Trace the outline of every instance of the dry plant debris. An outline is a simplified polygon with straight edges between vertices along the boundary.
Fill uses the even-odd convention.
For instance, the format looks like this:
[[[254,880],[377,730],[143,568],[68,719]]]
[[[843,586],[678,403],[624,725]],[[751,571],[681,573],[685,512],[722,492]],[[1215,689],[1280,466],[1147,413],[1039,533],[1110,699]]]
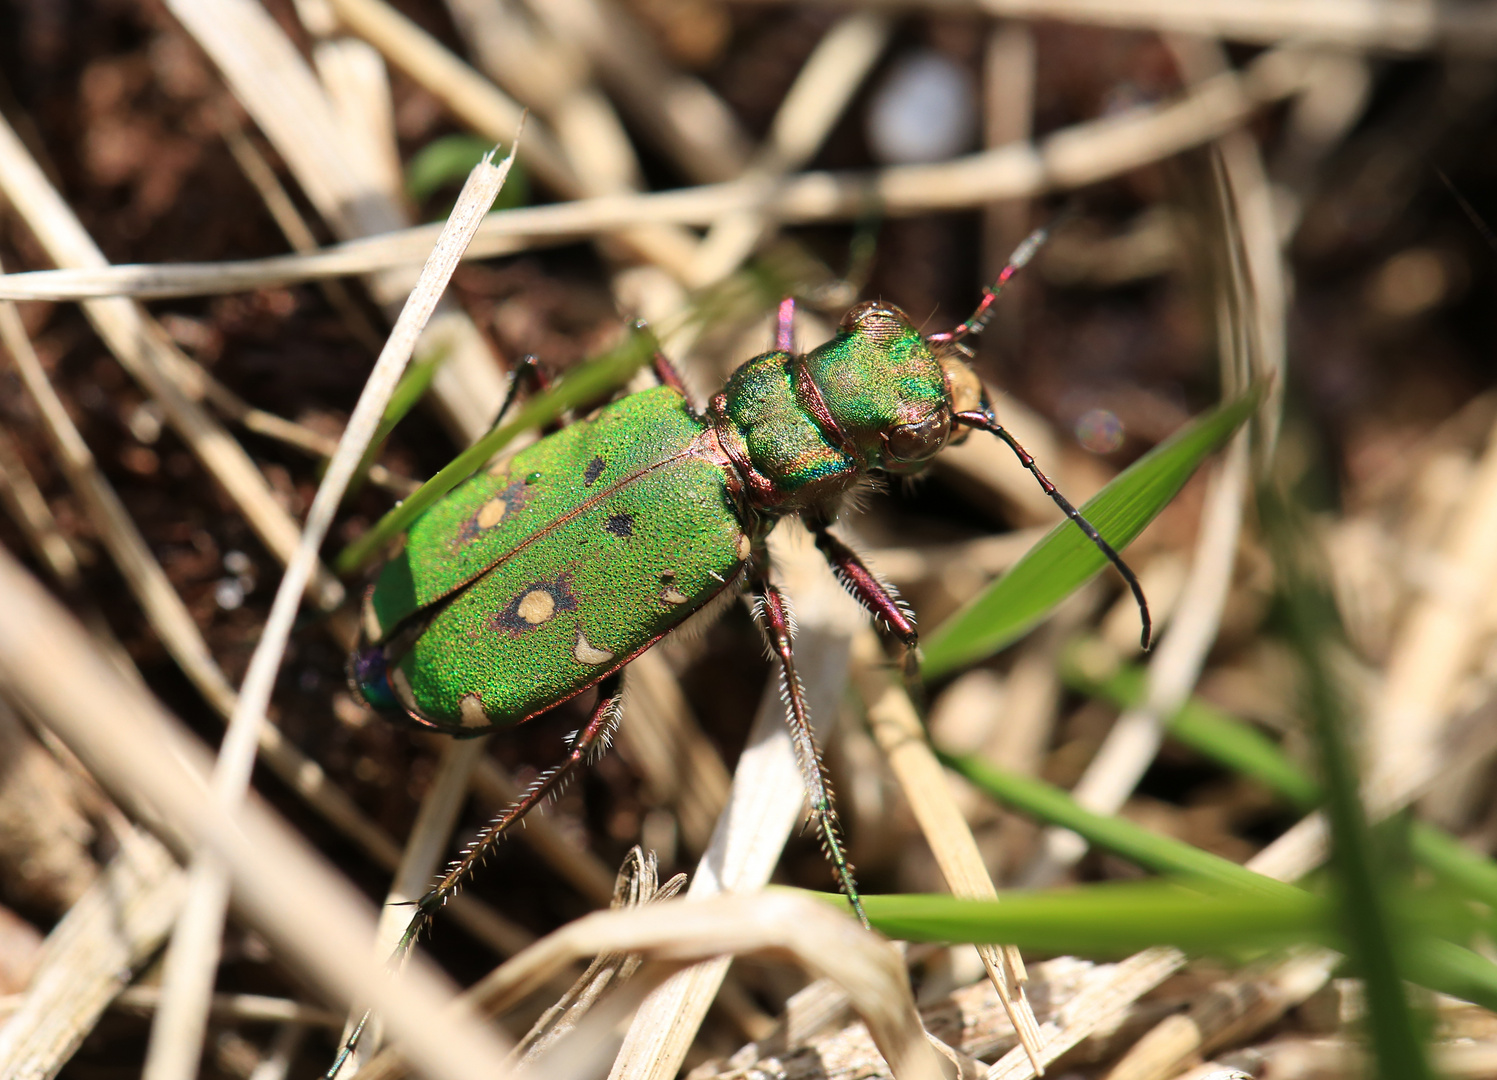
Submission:
[[[970,895],[1138,877],[1138,868],[1059,827],[1002,808],[937,763],[931,745],[1057,785],[1086,806],[1291,882],[1325,862],[1326,825],[1308,806],[1206,753],[1173,723],[1200,702],[1253,726],[1302,771],[1315,756],[1254,489],[1269,476],[1300,500],[1346,633],[1333,657],[1357,724],[1368,816],[1414,822],[1485,856],[1497,851],[1497,399],[1492,312],[1497,19],[1481,5],[1053,0],[123,0],[88,6],[27,0],[0,13],[0,874],[0,1077],[100,1078],[148,1066],[152,1080],[312,1078],[330,1062],[343,1016],[375,1001],[388,1046],[361,1059],[361,1074],[656,1077],[1086,1076],[1119,1080],[1360,1075],[1366,1003],[1337,951],[1310,943],[1228,964],[1161,947],[1107,959],[913,943],[900,954],[808,899],[760,892],[771,881],[827,889],[758,636],[736,606],[697,637],[668,639],[632,667],[620,744],[524,831],[438,920],[407,979],[383,974],[373,904],[408,902],[469,834],[557,757],[580,712],[571,706],[485,743],[446,744],[385,725],[343,686],[359,580],[338,581],[322,564],[487,428],[511,370],[528,353],[560,372],[613,345],[631,318],[648,319],[700,398],[768,342],[768,310],[787,291],[801,298],[801,343],[818,343],[854,298],[882,296],[930,328],[956,323],[1029,228],[1062,217],[1055,239],[1005,296],[975,360],[1006,421],[1077,504],[1194,415],[1256,382],[1269,393],[1256,418],[1129,550],[1160,619],[1160,645],[1140,657],[1127,597],[1104,577],[999,656],[930,688],[928,744],[875,636],[793,527],[773,542],[800,619],[799,660],[866,890]],[[973,437],[916,486],[871,491],[842,527],[932,629],[1020,557],[1055,520],[1055,508],[1001,448]],[[386,344],[481,143],[511,145],[523,123],[509,209],[470,215],[472,243],[442,297]],[[967,108],[965,149],[943,161],[882,160],[868,117],[921,64],[956,98],[882,116]],[[1461,999],[1425,993],[1435,1068],[1449,1077],[1493,1074],[1497,1016]],[[423,402],[356,468],[405,354],[435,370]],[[1134,670],[1140,690],[1124,709],[1086,686]],[[447,184],[413,199],[406,180],[446,152]],[[603,913],[627,862],[634,910]],[[164,977],[172,933],[196,962]],[[387,905],[382,941],[406,918]]]

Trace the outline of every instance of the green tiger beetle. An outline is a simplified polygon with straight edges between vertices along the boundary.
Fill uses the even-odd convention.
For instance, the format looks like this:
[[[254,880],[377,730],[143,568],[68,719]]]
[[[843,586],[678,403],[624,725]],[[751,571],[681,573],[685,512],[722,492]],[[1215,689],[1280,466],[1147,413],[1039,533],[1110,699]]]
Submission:
[[[779,306],[775,348],[742,364],[703,411],[693,405],[673,364],[657,352],[653,368],[661,385],[619,399],[465,481],[414,523],[401,553],[385,564],[364,599],[363,642],[349,661],[351,683],[374,709],[457,737],[473,736],[522,723],[595,686],[599,697],[565,757],[473,843],[418,904],[404,947],[496,842],[608,739],[619,716],[624,666],[722,594],[746,589],[781,674],[789,724],[814,823],[840,885],[866,927],[867,919],[841,842],[832,796],[812,732],[792,649],[793,623],[787,599],[771,580],[766,537],[781,517],[800,514],[841,584],[905,645],[907,671],[917,671],[917,634],[911,612],[830,528],[845,495],[871,472],[905,477],[923,470],[940,449],[979,428],[1006,442],[1047,493],[1119,570],[1138,602],[1146,648],[1151,624],[1141,586],[1123,560],[1060,493],[998,419],[971,367],[968,341],[984,331],[1003,286],[1046,239],[1042,228],[1023,242],[970,318],[949,332],[922,335],[898,306],[876,301],[861,302],[844,316],[835,338],[807,353],[794,352],[792,299]]]

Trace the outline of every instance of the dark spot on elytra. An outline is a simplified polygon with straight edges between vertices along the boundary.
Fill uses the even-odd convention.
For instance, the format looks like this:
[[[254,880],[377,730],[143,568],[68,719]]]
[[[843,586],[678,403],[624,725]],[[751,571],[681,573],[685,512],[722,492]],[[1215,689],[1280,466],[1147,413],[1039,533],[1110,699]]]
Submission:
[[[550,622],[556,613],[576,611],[579,603],[571,587],[571,574],[564,574],[554,580],[529,583],[519,588],[508,605],[489,621],[494,630],[503,630],[517,636]],[[536,593],[544,593],[550,597],[550,612],[545,612],[546,604],[537,605]],[[537,620],[538,609],[545,617]]]
[[[586,486],[591,486],[601,475],[605,469],[605,462],[601,457],[595,456],[591,460],[586,467],[584,474],[584,481]]]
[[[634,516],[626,512],[611,515],[605,520],[604,527],[606,531],[620,538],[627,538],[632,536],[634,531]]]

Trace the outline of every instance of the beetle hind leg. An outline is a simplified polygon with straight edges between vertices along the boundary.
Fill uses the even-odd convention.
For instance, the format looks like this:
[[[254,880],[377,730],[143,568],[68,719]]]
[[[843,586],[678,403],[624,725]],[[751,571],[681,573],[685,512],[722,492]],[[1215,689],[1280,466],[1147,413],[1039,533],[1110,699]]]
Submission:
[[[578,766],[591,759],[593,752],[606,750],[620,715],[622,700],[622,668],[605,678],[599,685],[599,697],[585,725],[574,737],[568,754],[562,762],[538,778],[518,801],[496,818],[463,852],[451,865],[442,878],[417,904],[417,913],[402,942],[402,948],[412,942],[426,919],[452,896],[473,870],[516,824],[538,805],[559,793]]]

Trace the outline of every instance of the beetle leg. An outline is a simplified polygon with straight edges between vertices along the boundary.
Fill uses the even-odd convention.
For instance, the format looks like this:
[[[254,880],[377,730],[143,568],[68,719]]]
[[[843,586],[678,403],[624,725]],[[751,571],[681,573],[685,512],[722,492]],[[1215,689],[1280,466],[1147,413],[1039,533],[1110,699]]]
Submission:
[[[785,595],[760,572],[751,587],[756,599],[755,616],[780,664],[782,679],[782,694],[787,706],[787,717],[792,743],[802,774],[813,819],[820,833],[824,849],[855,912],[865,927],[869,926],[851,865],[845,856],[831,788],[813,733],[803,687],[796,672],[792,647],[793,619]]]
[[[401,938],[395,952],[397,958],[406,953],[435,911],[444,905],[474,868],[514,825],[548,796],[558,792],[573,770],[586,759],[592,749],[606,750],[622,703],[622,672],[621,668],[600,681],[598,700],[585,726],[574,737],[570,752],[562,763],[536,781],[521,799],[502,814],[452,863],[441,880],[416,903],[416,911]],[[355,1052],[372,1013],[367,1009],[344,1044],[323,1080],[334,1080],[348,1058]]]
[[[807,526],[837,579],[849,593],[877,619],[884,623],[901,640],[905,648],[903,673],[907,688],[918,707],[924,704],[923,684],[920,678],[919,641],[912,613],[893,588],[872,572],[852,548],[832,533],[826,522],[806,521]]]
[[[657,348],[653,354],[652,367],[658,381],[663,385],[674,389],[682,395],[692,415],[699,418],[703,415],[693,399],[678,368],[673,361]]]
[[[777,324],[775,342],[775,350],[783,352],[794,354],[794,321],[795,301],[793,297],[785,297],[780,302],[777,312]]]
[[[527,354],[521,360],[514,370],[505,396],[490,428],[497,428],[518,398],[522,387],[528,392],[543,391],[549,387],[550,380],[534,354]]]
[[[558,792],[573,770],[586,761],[593,749],[606,749],[622,703],[622,668],[606,677],[599,685],[599,698],[585,726],[577,733],[567,756],[560,764],[539,778],[522,798],[492,822],[484,832],[467,847],[461,857],[453,862],[441,880],[417,903],[417,914],[402,941],[402,949],[412,941],[426,918],[447,901],[477,864],[524,816],[548,797]]]

